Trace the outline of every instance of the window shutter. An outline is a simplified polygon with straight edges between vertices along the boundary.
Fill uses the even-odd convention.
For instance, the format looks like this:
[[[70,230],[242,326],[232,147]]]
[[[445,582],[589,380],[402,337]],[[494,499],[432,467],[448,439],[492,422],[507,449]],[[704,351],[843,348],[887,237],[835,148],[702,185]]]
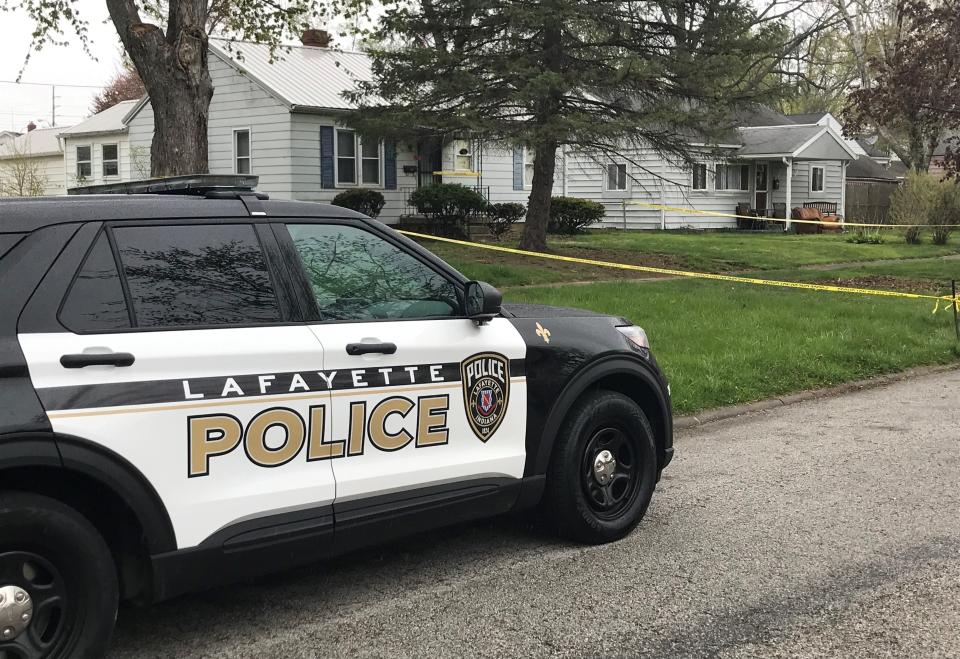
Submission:
[[[395,139],[389,139],[384,141],[384,189],[397,190],[396,142]]]
[[[524,150],[522,146],[515,146],[513,152],[513,190],[523,190],[524,186]]]
[[[331,189],[335,188],[334,162],[334,128],[331,126],[322,126],[320,129],[320,155],[321,189]]]

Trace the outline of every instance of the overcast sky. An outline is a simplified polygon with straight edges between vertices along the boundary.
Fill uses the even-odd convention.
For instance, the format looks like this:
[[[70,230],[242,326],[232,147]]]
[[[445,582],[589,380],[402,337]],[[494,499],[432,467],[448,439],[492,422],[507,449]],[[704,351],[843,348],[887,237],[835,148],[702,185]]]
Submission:
[[[119,39],[111,22],[104,22],[108,17],[105,0],[77,0],[76,8],[90,22],[91,50],[96,60],[85,54],[75,36],[67,34],[69,45],[60,47],[47,44],[41,52],[33,54],[22,76],[22,82],[48,83],[41,86],[9,83],[17,78],[28,50],[33,24],[20,12],[0,13],[0,130],[11,129],[23,131],[27,123],[32,120],[43,128],[51,123],[51,83],[56,85],[56,123],[60,126],[69,126],[88,116],[92,98],[98,90],[68,85],[103,86],[120,67]]]

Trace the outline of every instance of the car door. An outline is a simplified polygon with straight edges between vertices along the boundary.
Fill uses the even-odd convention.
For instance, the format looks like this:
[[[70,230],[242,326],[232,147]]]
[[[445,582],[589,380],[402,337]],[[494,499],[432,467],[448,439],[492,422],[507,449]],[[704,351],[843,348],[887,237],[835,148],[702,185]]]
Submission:
[[[395,238],[388,230],[364,223],[290,222],[281,236],[291,256],[287,262],[299,262],[317,320],[310,328],[324,348],[326,380],[331,383],[332,441],[338,442],[343,456],[332,463],[337,483],[337,504],[364,499],[383,501],[384,495],[403,497],[412,491],[460,487],[467,482],[520,482],[525,459],[526,385],[524,374],[525,344],[510,322],[500,317],[479,325],[462,314],[462,285],[444,265]]]
[[[317,374],[324,368],[322,349],[308,327],[291,321],[289,311],[278,295],[277,273],[270,270],[262,239],[273,241],[272,232],[240,220],[214,223],[117,225],[99,232],[79,265],[57,276],[73,279],[53,322],[38,331],[22,322],[19,337],[35,385],[55,431],[101,445],[125,459],[145,476],[165,504],[180,548],[198,545],[216,533],[228,535],[233,524],[262,518],[268,527],[270,515],[293,510],[315,509],[317,526],[332,526],[333,476],[327,448],[320,442],[331,397]]]

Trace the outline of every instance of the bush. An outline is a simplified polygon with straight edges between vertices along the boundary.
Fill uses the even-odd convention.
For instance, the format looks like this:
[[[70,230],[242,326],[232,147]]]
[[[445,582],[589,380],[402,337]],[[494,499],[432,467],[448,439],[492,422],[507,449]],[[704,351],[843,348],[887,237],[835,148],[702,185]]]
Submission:
[[[464,235],[464,225],[470,216],[487,212],[489,205],[485,198],[479,193],[462,185],[441,183],[424,186],[414,191],[409,198],[410,204],[421,214],[436,223],[438,230],[445,235]]]
[[[344,191],[336,195],[332,203],[337,206],[347,208],[364,214],[372,218],[376,218],[383,208],[385,201],[383,194],[376,190],[361,188],[357,188]]]
[[[489,219],[488,223],[489,229],[494,238],[499,241],[502,237],[513,225],[525,217],[526,209],[522,203],[496,203],[488,205],[487,214]]]
[[[550,215],[548,230],[551,233],[571,235],[582,232],[586,227],[602,220],[605,212],[604,206],[598,202],[572,197],[554,197],[551,202]]]
[[[846,242],[857,244],[882,244],[886,241],[881,233],[881,229],[872,229],[860,228],[846,237]]]
[[[929,218],[936,213],[935,207],[939,205],[941,193],[938,180],[926,173],[909,172],[907,176],[905,183],[897,188],[891,195],[890,200],[891,205],[889,214],[890,222],[894,224],[931,224]],[[907,243],[915,244],[921,241],[922,227],[916,226],[904,229],[904,236]]]
[[[952,180],[945,180],[940,183],[940,194],[927,223],[933,225],[949,225],[960,224],[960,186]],[[946,245],[954,227],[946,226],[931,226],[933,244]]]

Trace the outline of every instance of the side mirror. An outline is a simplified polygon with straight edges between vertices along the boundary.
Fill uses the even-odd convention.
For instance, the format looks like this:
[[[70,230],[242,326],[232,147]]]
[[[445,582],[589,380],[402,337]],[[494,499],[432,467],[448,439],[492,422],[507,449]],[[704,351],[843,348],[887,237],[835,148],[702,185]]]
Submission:
[[[465,299],[466,315],[480,325],[488,322],[500,313],[502,300],[502,294],[493,286],[485,282],[470,281],[466,286],[465,293]]]

